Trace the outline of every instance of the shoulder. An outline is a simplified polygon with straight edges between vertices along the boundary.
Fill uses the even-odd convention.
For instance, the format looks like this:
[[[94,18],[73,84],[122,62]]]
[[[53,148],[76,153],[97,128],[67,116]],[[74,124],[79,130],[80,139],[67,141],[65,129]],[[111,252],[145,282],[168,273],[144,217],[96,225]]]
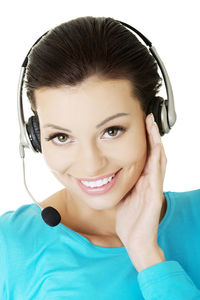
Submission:
[[[35,204],[26,204],[28,205],[23,205],[18,208],[15,210],[6,211],[6,212],[1,215],[0,216],[0,231],[5,231],[8,233],[12,230],[22,229],[24,226],[31,225],[31,223],[35,222],[35,220],[37,217],[38,213]]]
[[[170,192],[172,191],[167,192],[169,196],[170,198],[171,196],[172,201],[180,202],[184,204],[194,206],[199,204],[200,202],[200,189],[194,189],[196,190],[192,190],[180,192]]]
[[[1,215],[0,216],[0,228],[10,224],[18,224],[22,219],[31,214],[32,216],[33,212],[33,204],[26,204],[28,205],[23,205],[18,208],[15,210],[6,211],[6,212]]]
[[[166,192],[166,193],[170,200],[170,210],[173,210],[172,211],[177,223],[183,224],[187,223],[189,226],[194,225],[200,228],[200,221],[199,217],[200,213],[200,189],[194,189],[196,190],[192,190],[180,192],[170,192],[172,191]]]
[[[45,231],[45,228],[48,228],[42,219],[41,214],[41,210],[39,206],[34,203],[33,204],[29,204],[23,205],[14,210],[7,211],[1,215],[0,216],[0,231],[2,232],[6,232],[8,236],[9,233],[23,234],[24,235],[28,230],[29,234],[36,231],[41,230],[41,229]],[[60,195],[60,191],[58,191],[58,192],[50,196],[42,202],[41,201],[40,206],[44,208],[45,207],[51,204],[54,206],[58,205],[58,200]]]
[[[22,219],[26,218],[28,216],[32,218],[37,215],[35,208],[36,205],[34,204],[27,204],[19,207],[15,210],[6,211],[6,212],[1,215],[0,216],[0,225],[1,227],[4,223],[9,224],[18,224],[20,223]]]
[[[25,240],[27,243],[37,237],[41,232],[45,231],[45,225],[41,218],[40,208],[34,204],[29,204],[21,206],[15,210],[11,210],[4,213],[0,216],[0,242],[6,249],[10,249],[13,247],[17,247],[21,244],[23,244]]]
[[[22,205],[17,209],[8,211],[0,215],[0,247],[1,265],[1,267],[3,263],[5,266],[5,271],[7,267],[6,265],[5,265],[8,258],[9,257],[10,258],[14,257],[19,250],[21,246],[20,245],[24,244],[24,239],[26,239],[27,232],[28,232],[27,228],[29,227],[28,223],[31,222],[30,219],[33,219],[33,213],[34,209],[33,206],[35,205]],[[31,218],[28,217],[31,216]]]

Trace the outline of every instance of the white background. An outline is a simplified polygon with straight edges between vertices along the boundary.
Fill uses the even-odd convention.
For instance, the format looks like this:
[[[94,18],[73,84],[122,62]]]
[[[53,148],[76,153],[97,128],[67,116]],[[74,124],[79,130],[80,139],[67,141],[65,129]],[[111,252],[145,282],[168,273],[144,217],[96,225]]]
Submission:
[[[1,41],[0,52],[1,66],[0,70],[1,90],[1,109],[0,126],[1,130],[0,147],[0,182],[1,186],[0,209],[0,214],[10,210],[14,210],[25,204],[33,203],[23,184],[22,160],[19,155],[19,130],[17,110],[17,88],[21,65],[30,48],[40,36],[50,29],[68,20],[83,16],[106,17],[111,17],[128,23],[143,33],[154,45],[166,67],[173,87],[177,120],[171,131],[162,138],[168,161],[164,185],[164,191],[188,191],[200,188],[200,141],[199,126],[200,97],[199,93],[200,45],[199,1],[143,1],[119,1],[113,0],[107,1],[61,1],[40,1],[36,0],[22,1],[3,1],[0,8],[0,33]],[[42,154],[37,154],[26,148],[25,167],[26,165],[27,184],[33,196],[39,202],[63,187],[51,173],[43,158]],[[27,122],[30,115],[25,117]],[[160,93],[161,97],[166,95]]]

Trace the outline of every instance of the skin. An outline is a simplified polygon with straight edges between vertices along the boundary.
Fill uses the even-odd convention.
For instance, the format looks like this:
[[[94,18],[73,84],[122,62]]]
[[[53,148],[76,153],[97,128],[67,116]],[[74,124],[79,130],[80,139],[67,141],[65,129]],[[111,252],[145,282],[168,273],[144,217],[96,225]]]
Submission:
[[[40,126],[42,153],[47,164],[53,174],[64,187],[57,195],[41,203],[44,208],[49,201],[60,211],[62,224],[70,225],[78,231],[98,236],[109,237],[119,240],[116,230],[116,206],[125,195],[131,190],[138,180],[146,164],[149,148],[145,120],[146,116],[140,107],[139,100],[131,95],[131,83],[125,79],[105,80],[92,76],[76,87],[64,86],[57,88],[40,88],[35,91],[36,103]],[[99,196],[91,196],[83,192],[76,183],[74,177],[90,179],[114,172],[122,168],[121,172],[115,185],[109,192]],[[130,115],[116,118],[96,129],[96,125],[106,118],[117,113],[126,112]],[[163,193],[160,223],[165,215],[167,204]],[[44,126],[48,123],[70,129],[72,133]],[[125,128],[125,132],[118,130],[103,133],[103,131],[112,126],[121,126]],[[58,133],[62,134],[50,141],[45,140],[50,134]]]

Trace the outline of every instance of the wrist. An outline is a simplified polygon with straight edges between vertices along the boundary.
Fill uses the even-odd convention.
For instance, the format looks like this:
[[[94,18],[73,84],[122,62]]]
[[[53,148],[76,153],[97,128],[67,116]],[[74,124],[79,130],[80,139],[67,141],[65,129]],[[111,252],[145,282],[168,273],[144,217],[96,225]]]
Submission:
[[[161,248],[157,247],[159,248],[147,249],[144,250],[146,251],[141,250],[136,252],[130,251],[128,251],[129,256],[134,266],[138,272],[140,272],[145,269],[150,267],[156,264],[166,261],[166,259],[164,253]]]

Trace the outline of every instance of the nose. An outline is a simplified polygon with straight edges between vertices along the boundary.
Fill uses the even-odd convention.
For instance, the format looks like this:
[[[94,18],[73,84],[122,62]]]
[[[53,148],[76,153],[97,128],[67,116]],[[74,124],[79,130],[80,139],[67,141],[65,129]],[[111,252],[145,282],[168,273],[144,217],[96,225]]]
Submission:
[[[90,177],[96,176],[100,174],[100,171],[98,170],[104,169],[105,166],[107,162],[105,155],[96,143],[89,143],[85,144],[81,147],[80,152],[79,158],[77,162],[83,171],[84,170],[85,175],[83,176]]]

